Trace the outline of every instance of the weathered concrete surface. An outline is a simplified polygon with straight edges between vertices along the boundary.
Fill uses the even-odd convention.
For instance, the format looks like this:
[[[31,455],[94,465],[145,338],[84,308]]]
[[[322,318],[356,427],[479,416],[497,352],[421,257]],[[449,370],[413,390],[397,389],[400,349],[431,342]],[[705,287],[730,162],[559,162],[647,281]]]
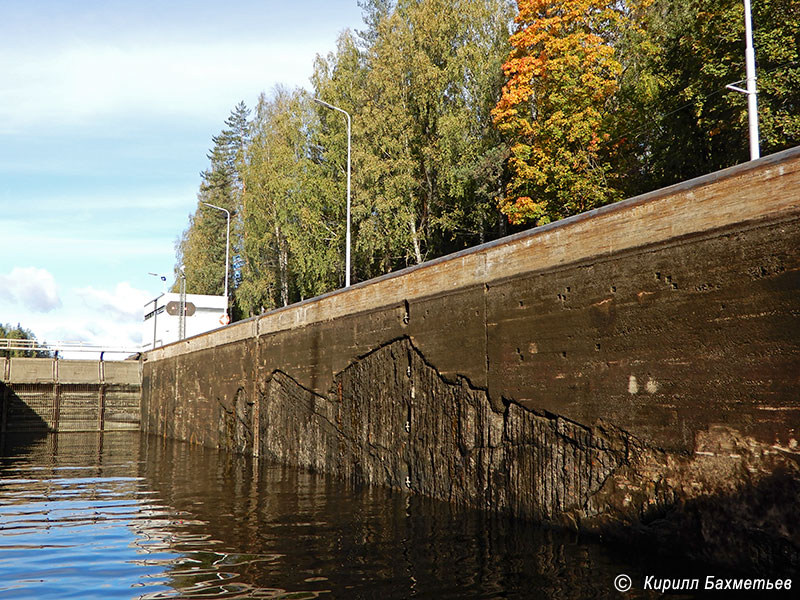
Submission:
[[[336,376],[331,390],[323,397],[305,389],[280,371],[273,374],[262,388],[259,437],[262,455],[284,463],[329,472],[340,477],[420,491],[432,497],[643,542],[653,542],[716,562],[754,566],[769,571],[798,567],[797,555],[800,527],[795,514],[800,492],[800,477],[795,460],[728,427],[715,426],[698,434],[695,453],[688,455],[660,451],[612,425],[603,423],[587,427],[552,414],[530,411],[511,400],[500,413],[493,410],[485,392],[474,388],[464,379],[447,384],[407,339],[400,339],[365,356]],[[240,449],[247,450],[254,432],[244,419],[235,438]]]
[[[53,382],[57,378],[56,369],[55,359],[16,358],[4,358],[2,363],[3,369],[3,381],[9,383],[42,383]]]
[[[800,531],[793,513],[800,499],[797,437],[800,415],[800,148],[415,267],[148,353],[143,368],[143,429],[153,433],[265,456],[371,483],[400,487],[431,496],[591,530],[665,542],[690,554],[768,569],[800,565]]]
[[[2,405],[0,428],[2,432],[42,430],[57,431],[95,431],[136,430],[140,428],[141,378],[141,364],[137,361],[124,361],[110,362],[91,360],[70,360],[42,358],[4,358],[0,364],[0,398]]]

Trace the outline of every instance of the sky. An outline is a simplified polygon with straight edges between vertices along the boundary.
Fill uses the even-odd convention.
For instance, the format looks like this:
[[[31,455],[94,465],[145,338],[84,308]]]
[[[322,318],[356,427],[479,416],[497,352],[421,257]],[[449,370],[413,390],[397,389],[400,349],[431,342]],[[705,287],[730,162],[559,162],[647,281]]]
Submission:
[[[123,0],[0,0],[0,323],[31,329],[39,340],[140,347],[144,304],[164,290],[161,280],[147,273],[165,274],[172,284],[176,242],[196,207],[201,171],[208,167],[207,153],[233,107],[242,100],[251,108],[262,92],[268,93],[277,85],[309,87],[314,58],[332,51],[341,31],[363,27],[357,0],[225,0]]]

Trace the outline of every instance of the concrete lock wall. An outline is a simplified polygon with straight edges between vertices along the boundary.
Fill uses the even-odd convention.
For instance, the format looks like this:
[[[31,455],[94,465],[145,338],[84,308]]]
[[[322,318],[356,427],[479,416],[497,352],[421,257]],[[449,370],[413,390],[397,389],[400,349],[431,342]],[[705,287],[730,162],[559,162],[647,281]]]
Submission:
[[[136,430],[140,428],[141,366],[139,361],[108,362],[92,360],[70,360],[42,358],[1,358],[0,363],[0,398],[2,402],[2,433],[43,430],[54,431],[93,431]]]
[[[769,569],[800,564],[800,524],[794,515],[800,493],[797,440],[800,417],[800,148],[785,152],[481,246],[149,352],[143,366],[143,428],[150,432],[210,446],[254,454],[364,482],[396,487],[450,501],[612,535],[655,542],[719,562]]]

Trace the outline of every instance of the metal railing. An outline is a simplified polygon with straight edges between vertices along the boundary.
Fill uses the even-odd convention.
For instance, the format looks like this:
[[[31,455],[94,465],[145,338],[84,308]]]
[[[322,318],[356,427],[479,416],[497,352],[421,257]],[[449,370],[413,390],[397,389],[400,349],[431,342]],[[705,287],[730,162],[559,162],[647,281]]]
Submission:
[[[81,341],[69,341],[41,342],[37,340],[25,339],[0,338],[0,351],[9,350],[16,350],[36,352],[69,352],[122,353],[133,354],[141,352],[142,348],[136,347],[113,346],[93,344]]]

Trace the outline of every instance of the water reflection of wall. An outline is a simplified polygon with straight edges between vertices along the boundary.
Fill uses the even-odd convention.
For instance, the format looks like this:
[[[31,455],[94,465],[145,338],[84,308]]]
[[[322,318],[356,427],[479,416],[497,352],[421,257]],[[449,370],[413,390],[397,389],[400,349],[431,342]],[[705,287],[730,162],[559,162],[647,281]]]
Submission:
[[[135,432],[115,432],[111,433],[93,432],[82,432],[59,435],[50,435],[40,432],[9,432],[4,443],[2,456],[11,457],[29,462],[49,472],[60,468],[73,467],[78,468],[96,476],[135,476],[135,466],[139,458],[139,434]]]
[[[381,488],[350,485],[334,478],[246,456],[218,452],[150,436],[143,439],[141,473],[163,502],[197,523],[183,531],[206,534],[209,554],[202,568],[213,568],[212,555],[227,571],[239,574],[235,581],[245,587],[315,593],[332,590],[334,597],[372,597],[405,598],[417,593],[425,597],[465,597],[498,594],[504,597],[602,598],[614,594],[611,582],[618,572],[627,572],[634,576],[656,568],[659,557],[642,553],[636,559],[593,542],[584,542],[575,536],[541,528],[521,521],[460,508],[443,502]],[[672,563],[672,567],[689,576],[689,566]]]

